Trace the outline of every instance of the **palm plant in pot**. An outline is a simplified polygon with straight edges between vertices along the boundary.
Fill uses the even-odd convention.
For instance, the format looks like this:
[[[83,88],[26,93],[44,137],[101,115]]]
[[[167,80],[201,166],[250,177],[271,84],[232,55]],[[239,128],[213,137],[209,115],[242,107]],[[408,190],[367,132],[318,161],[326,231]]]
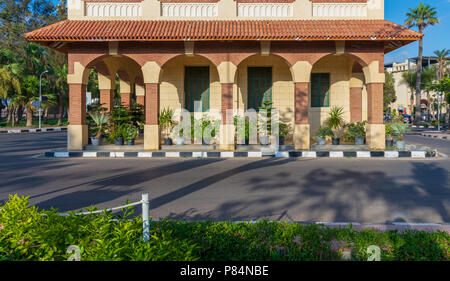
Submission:
[[[345,122],[343,116],[343,108],[334,106],[329,113],[329,118],[327,119],[326,124],[332,131],[333,135],[332,140],[332,144],[335,145],[339,145],[340,143],[340,138],[344,136],[345,134]]]
[[[132,124],[124,124],[122,128],[122,132],[124,140],[126,141],[127,145],[134,145],[135,139],[138,134],[138,128],[136,127]]]
[[[408,124],[401,122],[397,122],[392,124],[392,128],[393,136],[394,134],[397,138],[396,145],[398,150],[400,151],[404,151],[406,148],[406,143],[404,139],[404,135],[408,132]]]
[[[358,145],[363,145],[365,141],[366,131],[365,132],[366,121],[363,122],[351,123],[347,125],[347,130],[346,135],[348,139],[354,140],[355,144]]]
[[[333,137],[333,133],[331,129],[327,126],[320,126],[318,130],[315,135],[316,137],[317,145],[325,145],[326,143],[326,137]]]
[[[95,135],[95,137],[91,137],[91,142],[93,146],[97,146],[100,144],[100,140],[108,124],[108,117],[105,113],[94,111],[96,112],[89,112],[89,115],[95,125],[92,129],[92,131]]]
[[[164,142],[165,145],[172,145],[173,143],[172,139],[170,136],[172,129],[175,124],[173,120],[173,116],[174,112],[173,109],[168,108],[164,108],[160,113],[159,118],[159,123],[164,134],[165,135]]]

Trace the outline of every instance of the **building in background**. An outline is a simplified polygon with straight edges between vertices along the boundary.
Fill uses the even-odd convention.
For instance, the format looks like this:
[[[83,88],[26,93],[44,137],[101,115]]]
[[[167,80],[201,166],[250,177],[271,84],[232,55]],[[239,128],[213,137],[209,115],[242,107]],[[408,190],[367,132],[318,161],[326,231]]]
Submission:
[[[395,81],[396,101],[390,105],[391,110],[396,110],[400,114],[407,114],[413,116],[413,111],[416,103],[415,88],[411,89],[408,82],[404,80],[403,74],[409,71],[416,71],[417,65],[418,57],[408,59],[403,62],[385,64],[385,70],[393,75]],[[433,109],[431,103],[428,107],[428,99],[429,95],[434,101],[435,97],[435,93],[432,91],[422,91],[421,102],[421,107],[424,118],[437,114],[436,110]],[[423,59],[422,68],[425,69],[438,64],[438,61],[436,57],[424,56]],[[445,114],[447,110],[445,106],[441,108],[443,114]]]
[[[120,92],[122,103],[129,107],[134,95],[137,102],[145,106],[144,149],[159,150],[161,143],[158,115],[162,108],[184,108],[190,111],[208,112],[213,109],[218,110],[224,115],[228,109],[240,114],[249,109],[258,109],[264,101],[271,101],[280,113],[281,121],[291,125],[292,131],[287,141],[294,143],[297,150],[309,150],[312,137],[321,124],[327,119],[330,109],[334,106],[344,107],[346,122],[368,121],[367,140],[371,149],[383,149],[385,145],[385,131],[383,120],[384,55],[421,38],[421,34],[384,19],[384,0],[130,0],[68,0],[68,19],[26,34],[29,40],[68,54],[69,61],[70,113],[68,135],[68,150],[81,150],[87,145],[88,134],[85,109],[86,91],[90,69],[95,67],[98,72],[101,103],[109,110],[113,107],[114,81],[117,73],[120,79]],[[234,150],[235,129],[233,121],[222,118],[220,133],[220,150]],[[202,108],[194,108],[195,101],[202,101]]]

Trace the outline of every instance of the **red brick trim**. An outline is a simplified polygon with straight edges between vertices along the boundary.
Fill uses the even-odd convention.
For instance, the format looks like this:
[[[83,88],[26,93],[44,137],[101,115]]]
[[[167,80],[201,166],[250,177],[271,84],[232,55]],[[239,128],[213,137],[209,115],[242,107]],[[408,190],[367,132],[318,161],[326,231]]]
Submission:
[[[383,83],[369,83],[371,84],[367,84],[368,102],[368,120],[369,124],[383,124]]]
[[[160,102],[160,98],[159,94],[160,88],[158,83],[146,83],[145,86],[146,95],[145,96],[145,124],[148,125],[158,125],[158,121]]]
[[[358,87],[359,88],[350,88],[350,122],[362,122],[362,88]]]
[[[86,125],[86,85],[82,84],[69,84],[69,125]]]
[[[222,83],[221,86],[221,104],[222,118],[222,122],[224,125],[228,124],[227,116],[226,114],[228,109],[233,109],[233,83]],[[232,122],[234,121],[229,120]]]
[[[308,115],[309,107],[309,83],[307,82],[298,82],[296,83],[295,84],[295,124],[309,124],[309,119]]]

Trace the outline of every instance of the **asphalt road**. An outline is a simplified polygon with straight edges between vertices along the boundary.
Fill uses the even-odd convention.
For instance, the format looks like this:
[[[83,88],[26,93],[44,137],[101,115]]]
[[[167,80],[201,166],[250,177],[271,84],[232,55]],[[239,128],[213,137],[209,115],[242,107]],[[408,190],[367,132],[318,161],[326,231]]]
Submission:
[[[287,221],[316,222],[349,222],[372,223],[403,222],[425,222],[450,223],[450,187],[449,182],[450,160],[392,160],[322,159],[312,160],[272,159],[118,159],[46,159],[38,156],[46,150],[65,147],[66,133],[39,134],[0,135],[0,202],[4,202],[10,194],[30,196],[30,202],[42,208],[55,207],[61,211],[76,210],[94,205],[102,208],[120,205],[128,201],[139,201],[142,193],[149,193],[151,198],[151,215],[155,218],[164,218],[198,220],[248,220],[264,218]],[[441,151],[450,155],[450,142],[409,135],[408,141],[436,147]]]

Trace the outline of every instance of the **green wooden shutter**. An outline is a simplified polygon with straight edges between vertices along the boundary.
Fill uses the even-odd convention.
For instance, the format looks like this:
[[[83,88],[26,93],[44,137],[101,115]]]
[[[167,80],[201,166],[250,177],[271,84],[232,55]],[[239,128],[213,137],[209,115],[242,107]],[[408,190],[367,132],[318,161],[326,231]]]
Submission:
[[[263,105],[264,101],[268,101],[272,102],[272,67],[248,67],[248,108],[254,108],[257,112],[262,105]]]
[[[313,73],[311,76],[311,107],[329,107],[330,105],[329,99],[330,87],[330,73]]]
[[[193,112],[205,112],[209,111],[210,107],[210,74],[209,67],[185,67],[185,81],[184,85],[185,93],[185,107],[188,111]],[[199,101],[202,100],[202,109],[195,108],[195,101]]]

